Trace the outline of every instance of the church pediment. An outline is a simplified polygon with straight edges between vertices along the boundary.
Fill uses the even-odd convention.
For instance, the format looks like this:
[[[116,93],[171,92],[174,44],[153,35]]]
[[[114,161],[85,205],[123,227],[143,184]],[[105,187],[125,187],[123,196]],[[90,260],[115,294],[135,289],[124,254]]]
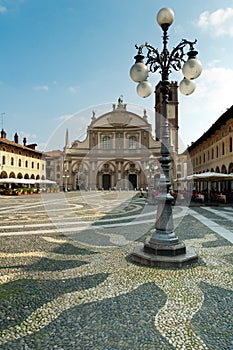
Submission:
[[[116,110],[117,111],[112,112],[108,118],[107,116],[108,123],[113,126],[116,127],[123,127],[129,125],[132,119],[132,117],[127,113]]]
[[[112,128],[133,127],[149,127],[150,129],[150,123],[149,125],[146,113],[146,110],[144,110],[144,115],[141,117],[138,115],[132,112],[127,111],[126,108],[126,104],[124,104],[122,99],[118,98],[118,104],[113,104],[113,110],[103,115],[98,118],[96,118],[94,110],[93,113],[92,121],[90,127],[92,129],[97,128],[101,128],[101,127],[105,128],[114,127]]]

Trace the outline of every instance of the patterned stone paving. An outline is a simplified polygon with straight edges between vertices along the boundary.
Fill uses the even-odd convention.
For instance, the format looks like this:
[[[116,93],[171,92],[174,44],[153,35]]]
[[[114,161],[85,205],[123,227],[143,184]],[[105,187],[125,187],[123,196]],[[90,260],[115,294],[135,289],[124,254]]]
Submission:
[[[16,198],[0,199],[0,210],[3,220],[0,229],[0,325],[0,349],[104,349],[165,349],[211,349],[222,350],[233,349],[232,328],[233,288],[232,267],[233,245],[192,215],[192,211],[207,216],[210,222],[216,220],[232,233],[232,225],[231,208],[214,208],[214,214],[204,208],[198,207],[189,212],[185,208],[175,207],[174,212],[177,234],[187,245],[195,248],[199,257],[199,263],[195,266],[179,270],[152,268],[136,265],[131,262],[130,255],[135,245],[141,244],[153,227],[154,215],[154,208],[145,204],[145,200],[132,197],[124,198],[124,205],[119,197],[105,209],[101,202],[94,206],[91,198],[87,200],[69,192],[63,211],[61,205],[56,204],[59,199],[55,194],[48,197],[43,209],[40,196],[30,197],[31,207],[26,199]],[[77,222],[77,232],[58,232],[61,227],[69,228],[70,221]],[[81,242],[80,236],[88,235],[88,230],[92,231],[88,242]],[[72,212],[68,212],[69,200],[72,205],[80,205]],[[58,208],[58,216],[48,210]],[[36,234],[24,234],[34,229]],[[5,222],[10,211],[11,220]],[[104,202],[109,199],[106,192]],[[64,225],[60,226],[61,217]],[[101,237],[97,243],[98,234]]]

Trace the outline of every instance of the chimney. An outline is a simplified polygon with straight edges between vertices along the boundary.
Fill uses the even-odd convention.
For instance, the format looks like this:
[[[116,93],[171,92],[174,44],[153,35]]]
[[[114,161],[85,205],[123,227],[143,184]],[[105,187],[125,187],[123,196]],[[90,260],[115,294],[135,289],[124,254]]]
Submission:
[[[3,128],[1,131],[1,138],[6,139],[6,133]]]
[[[26,137],[24,137],[23,140],[23,145],[26,146]]]
[[[19,134],[15,133],[14,138],[14,142],[17,143],[18,143],[18,135]]]

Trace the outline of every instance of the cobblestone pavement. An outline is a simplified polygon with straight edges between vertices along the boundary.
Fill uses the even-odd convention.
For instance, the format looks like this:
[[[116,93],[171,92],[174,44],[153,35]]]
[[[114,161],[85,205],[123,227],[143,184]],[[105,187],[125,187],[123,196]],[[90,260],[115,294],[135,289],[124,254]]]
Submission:
[[[192,267],[181,269],[165,269],[145,267],[131,263],[130,254],[136,245],[140,245],[153,229],[156,207],[147,205],[145,199],[134,197],[134,193],[127,192],[91,193],[82,194],[76,192],[14,197],[0,196],[1,225],[0,230],[0,350],[29,349],[89,350],[138,349],[152,350],[187,349],[193,350],[210,349],[222,350],[233,349],[232,311],[233,307],[233,271],[232,267],[233,253],[233,207],[212,207],[198,206],[192,207],[174,206],[175,230],[180,239],[198,252],[199,263]]]

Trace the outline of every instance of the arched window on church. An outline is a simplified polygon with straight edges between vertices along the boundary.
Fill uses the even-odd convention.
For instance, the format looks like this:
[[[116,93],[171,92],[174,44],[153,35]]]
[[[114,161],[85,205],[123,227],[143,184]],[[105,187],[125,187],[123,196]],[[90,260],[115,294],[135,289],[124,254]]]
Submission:
[[[136,149],[137,147],[137,140],[135,136],[130,136],[129,139],[129,149]]]
[[[104,136],[103,139],[103,149],[106,149],[104,150],[109,149],[111,148],[111,140],[109,136]]]

